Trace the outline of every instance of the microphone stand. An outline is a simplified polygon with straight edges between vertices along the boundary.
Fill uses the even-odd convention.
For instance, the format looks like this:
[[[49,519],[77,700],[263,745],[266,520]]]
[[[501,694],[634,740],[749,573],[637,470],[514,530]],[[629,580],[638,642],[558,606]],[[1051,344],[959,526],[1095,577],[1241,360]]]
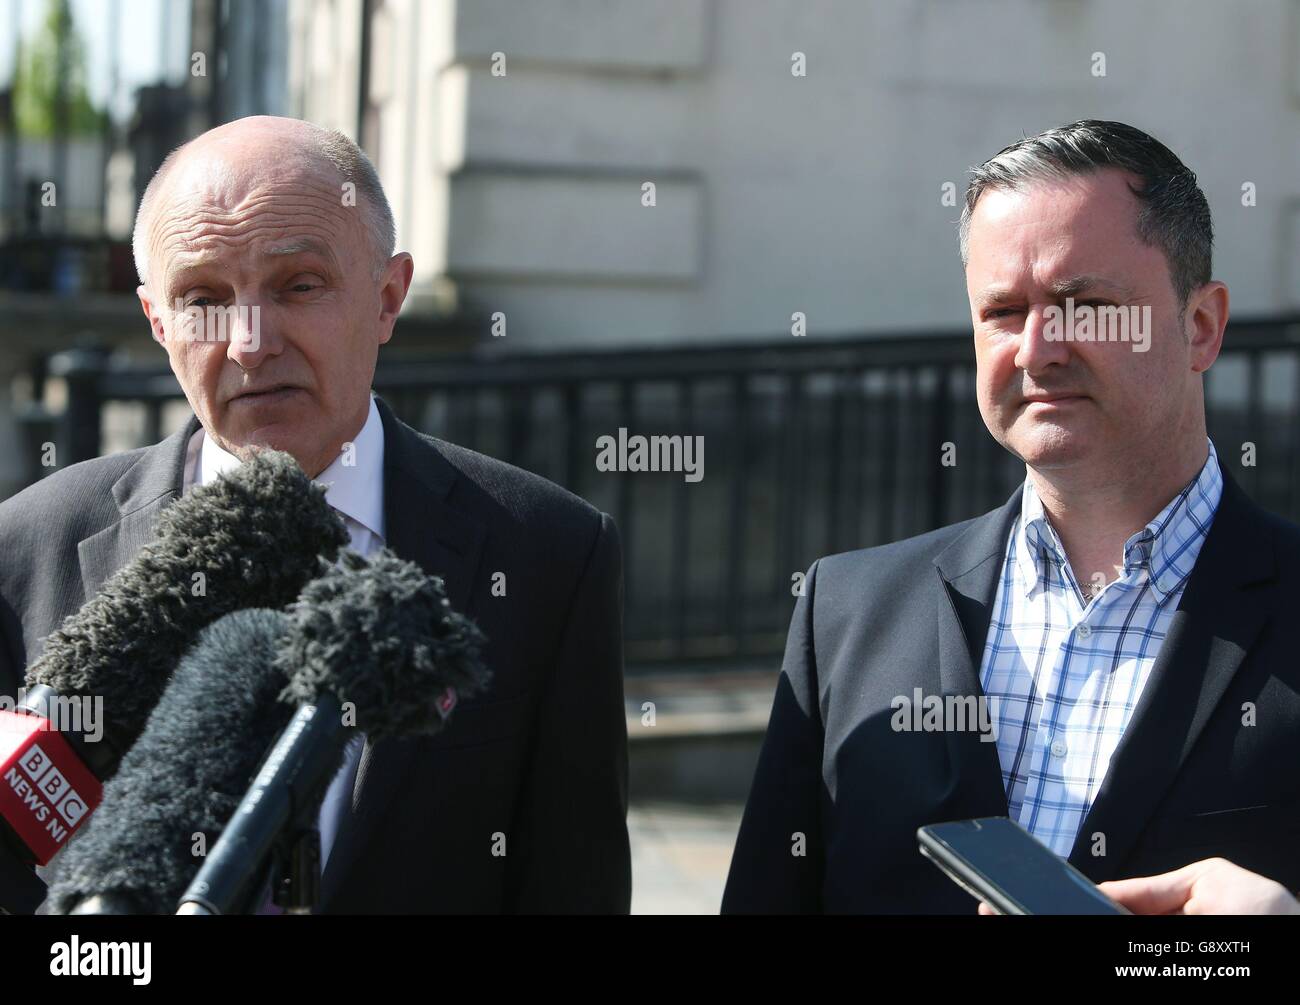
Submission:
[[[343,727],[335,711],[338,703],[331,701],[323,713],[317,705],[302,705],[267,756],[255,780],[180,901],[177,914],[221,914],[258,909],[247,902],[267,887],[255,883],[258,873],[265,877],[269,866],[274,901],[288,913],[309,913],[319,895],[320,847],[316,821],[321,795],[338,763],[350,727]]]
[[[287,833],[277,848],[273,858],[272,875],[273,902],[288,914],[311,914],[319,898],[321,874],[320,836],[317,826],[308,826],[293,833]]]
[[[286,831],[284,836],[275,843],[268,871],[269,884],[264,884],[259,890],[271,889],[271,903],[281,908],[284,914],[305,915],[312,914],[319,898],[320,886],[320,845],[318,829],[314,825]],[[199,884],[186,893],[188,898],[177,908],[176,915],[214,915],[222,912],[211,909],[198,894],[205,894],[209,891]],[[261,904],[246,904],[244,913],[256,913]]]

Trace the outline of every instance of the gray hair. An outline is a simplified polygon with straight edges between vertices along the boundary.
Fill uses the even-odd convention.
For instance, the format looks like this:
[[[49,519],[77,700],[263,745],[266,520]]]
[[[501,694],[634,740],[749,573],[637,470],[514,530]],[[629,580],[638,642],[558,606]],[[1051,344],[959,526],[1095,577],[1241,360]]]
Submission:
[[[378,279],[395,250],[396,240],[394,217],[376,170],[364,151],[344,133],[305,122],[303,153],[332,164],[344,181],[354,185],[362,207],[375,260],[372,278]],[[170,152],[155,173],[144,191],[136,217],[132,240],[134,261],[141,284],[147,285],[149,273],[148,249],[149,231],[163,187],[163,182],[183,151],[194,141],[188,141]]]
[[[1185,308],[1190,292],[1211,280],[1213,230],[1209,206],[1195,176],[1167,147],[1145,132],[1119,121],[1081,120],[1019,140],[972,170],[959,225],[959,241],[962,264],[967,265],[970,218],[981,195],[988,189],[1019,189],[1031,181],[1063,179],[1113,167],[1138,175],[1142,184],[1128,187],[1142,204],[1137,219],[1137,235],[1145,244],[1160,248],[1166,257],[1173,285],[1181,305]]]

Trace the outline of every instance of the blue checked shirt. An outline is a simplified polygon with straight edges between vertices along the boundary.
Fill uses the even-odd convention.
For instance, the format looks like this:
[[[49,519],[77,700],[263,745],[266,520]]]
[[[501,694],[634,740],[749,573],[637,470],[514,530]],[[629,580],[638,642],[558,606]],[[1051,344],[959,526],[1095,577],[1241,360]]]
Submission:
[[[1020,514],[1010,533],[981,666],[981,683],[989,702],[1010,816],[1062,857],[1067,857],[1141,695],[1222,496],[1223,481],[1213,443],[1201,472],[1146,527],[1125,541],[1123,574],[1088,601],[1080,590],[1060,540],[1048,520],[1031,479],[1025,481]]]

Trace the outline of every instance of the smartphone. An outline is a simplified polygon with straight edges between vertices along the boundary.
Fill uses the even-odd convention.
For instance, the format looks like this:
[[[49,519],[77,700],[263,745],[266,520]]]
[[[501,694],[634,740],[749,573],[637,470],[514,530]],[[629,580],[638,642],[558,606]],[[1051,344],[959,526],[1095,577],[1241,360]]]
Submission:
[[[1000,914],[1035,915],[1064,915],[1131,914],[1128,910],[1106,897],[1092,882],[1008,817],[990,817],[923,826],[917,830],[920,851],[962,888]]]

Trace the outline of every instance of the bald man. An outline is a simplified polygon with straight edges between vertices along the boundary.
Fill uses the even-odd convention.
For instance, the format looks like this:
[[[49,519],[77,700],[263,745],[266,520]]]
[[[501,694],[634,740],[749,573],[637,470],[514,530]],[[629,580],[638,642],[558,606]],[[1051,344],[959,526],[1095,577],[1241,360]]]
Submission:
[[[399,421],[371,389],[379,347],[389,341],[414,270],[410,254],[396,253],[392,213],[372,165],[348,138],[298,120],[256,116],[217,127],[171,153],[145,190],[133,238],[142,310],[195,414],[183,430],[156,445],[68,467],[0,505],[0,693],[14,695],[45,637],[148,541],[160,511],[193,487],[210,481],[263,446],[287,451],[320,483],[348,528],[353,548],[365,555],[385,546],[444,579],[453,606],[475,620],[487,636],[486,660],[495,675],[488,695],[462,703],[444,733],[430,739],[354,743],[325,800],[320,819],[323,871],[318,911],[330,913],[627,912],[630,902],[630,857],[626,821],[626,730],[623,707],[621,555],[611,518],[543,478],[420,433]],[[58,857],[40,875],[47,884],[57,873]]]

